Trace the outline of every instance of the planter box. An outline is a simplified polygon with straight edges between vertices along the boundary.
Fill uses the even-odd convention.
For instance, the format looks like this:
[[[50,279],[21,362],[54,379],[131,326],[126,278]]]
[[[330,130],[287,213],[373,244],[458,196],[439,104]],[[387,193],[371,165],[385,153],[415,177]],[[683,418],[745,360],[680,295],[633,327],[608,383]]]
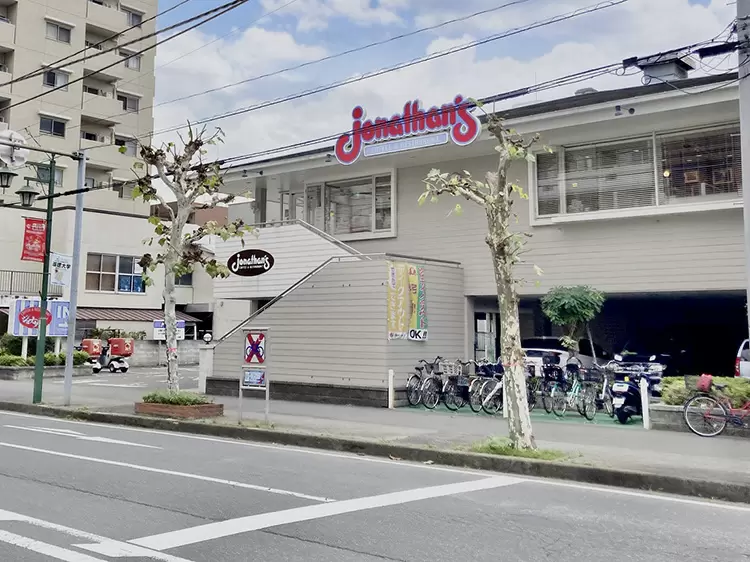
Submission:
[[[184,419],[191,419],[221,417],[224,413],[224,404],[179,405],[175,405],[154,403],[135,403],[135,413],[137,414]]]
[[[35,371],[35,367],[18,367],[0,366],[0,380],[26,380],[34,378]],[[64,366],[45,366],[44,371],[44,378],[59,378],[64,377]],[[73,377],[86,376],[93,376],[91,365],[83,365],[73,367]]]
[[[683,407],[660,404],[651,405],[650,412],[652,429],[684,432],[690,432],[683,418]],[[750,430],[736,427],[729,423],[722,435],[738,437],[750,438]]]

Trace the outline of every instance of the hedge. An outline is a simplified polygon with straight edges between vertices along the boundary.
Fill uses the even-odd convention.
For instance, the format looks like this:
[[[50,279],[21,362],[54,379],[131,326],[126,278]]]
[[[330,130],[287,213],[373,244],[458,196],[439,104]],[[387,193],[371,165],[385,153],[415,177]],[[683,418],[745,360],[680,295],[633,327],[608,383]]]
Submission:
[[[750,401],[750,379],[730,377],[714,377],[712,381],[716,384],[727,385],[727,388],[721,391],[721,394],[731,399],[733,407],[741,407],[748,401]],[[682,405],[692,394],[696,392],[695,388],[688,389],[683,377],[673,378],[663,378],[662,387],[662,403],[669,405]]]

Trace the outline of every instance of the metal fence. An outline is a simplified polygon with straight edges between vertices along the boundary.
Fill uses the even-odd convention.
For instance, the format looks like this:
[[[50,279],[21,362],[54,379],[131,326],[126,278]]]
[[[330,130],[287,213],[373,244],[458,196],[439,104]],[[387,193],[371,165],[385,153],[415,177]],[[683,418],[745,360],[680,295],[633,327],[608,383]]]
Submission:
[[[37,296],[41,293],[43,273],[28,272],[4,270],[0,270],[0,294],[26,296]],[[50,284],[48,288],[48,295],[51,297],[60,297],[63,293],[62,287]]]

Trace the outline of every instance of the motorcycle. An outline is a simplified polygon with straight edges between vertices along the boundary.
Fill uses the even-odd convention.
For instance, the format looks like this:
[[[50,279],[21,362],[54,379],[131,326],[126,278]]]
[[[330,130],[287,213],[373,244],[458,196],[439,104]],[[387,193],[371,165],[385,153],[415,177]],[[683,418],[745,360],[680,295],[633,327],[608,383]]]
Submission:
[[[116,356],[110,356],[110,349],[112,347],[108,344],[104,344],[102,348],[100,356],[92,363],[92,370],[94,374],[99,374],[103,368],[108,368],[111,373],[115,373],[119,371],[125,373],[129,370],[129,365],[124,356],[114,355]]]
[[[629,420],[632,416],[643,416],[640,382],[642,378],[648,380],[648,392],[651,394],[652,382],[648,372],[644,369],[637,373],[630,371],[622,379],[614,382],[611,388],[612,400],[615,415],[621,424],[627,424]]]

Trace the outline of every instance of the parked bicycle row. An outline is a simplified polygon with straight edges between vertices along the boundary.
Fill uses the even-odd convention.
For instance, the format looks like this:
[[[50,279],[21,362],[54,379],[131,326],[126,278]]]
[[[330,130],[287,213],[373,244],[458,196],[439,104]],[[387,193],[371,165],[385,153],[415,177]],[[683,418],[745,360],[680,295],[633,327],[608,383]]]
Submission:
[[[569,358],[567,364],[561,365],[560,354],[548,353],[527,361],[525,365],[528,407],[532,410],[540,403],[546,412],[562,417],[570,409],[575,408],[579,414],[592,421],[600,410],[624,424],[633,416],[642,414],[640,380],[647,380],[650,388],[655,386],[647,369],[643,368],[624,367],[616,361],[610,361],[605,365],[594,364],[586,368],[574,357]],[[456,411],[468,404],[473,412],[483,411],[492,415],[502,412],[504,404],[504,383],[505,369],[500,360],[494,363],[487,361],[448,361],[439,356],[433,361],[421,360],[407,380],[406,388],[409,405],[416,406],[421,404],[432,410],[442,401],[448,409]]]

